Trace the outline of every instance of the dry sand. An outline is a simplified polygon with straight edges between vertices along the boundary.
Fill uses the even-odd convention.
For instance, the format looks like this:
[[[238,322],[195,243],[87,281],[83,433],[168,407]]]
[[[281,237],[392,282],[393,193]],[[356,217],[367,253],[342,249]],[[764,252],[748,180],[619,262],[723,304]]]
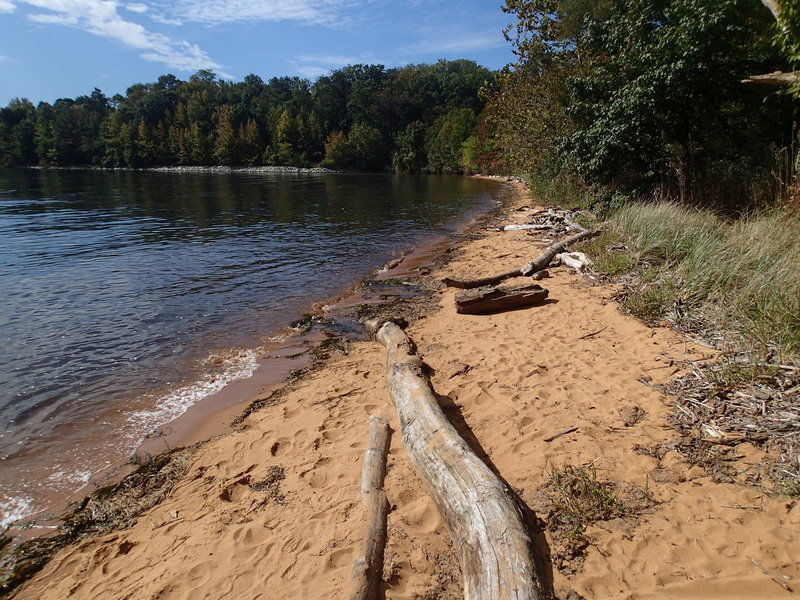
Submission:
[[[667,328],[651,329],[619,311],[608,286],[594,286],[562,266],[542,283],[550,290],[550,301],[541,306],[489,316],[456,315],[452,289],[438,289],[440,308],[408,328],[423,357],[433,370],[432,382],[450,417],[534,511],[541,510],[539,491],[554,466],[591,466],[602,480],[646,486],[658,503],[636,516],[591,525],[585,561],[570,578],[553,568],[553,585],[563,598],[569,589],[588,598],[780,598],[793,596],[755,566],[751,557],[800,589],[800,505],[741,485],[716,483],[673,450],[660,460],[633,450],[676,439],[667,422],[668,401],[639,378],[662,384],[679,373],[685,361],[711,357],[708,350],[691,344]],[[388,417],[393,428],[399,427],[385,387],[384,349],[376,342],[361,342],[293,385],[278,402],[251,415],[237,431],[207,443],[196,454],[189,472],[163,503],[141,517],[133,527],[64,549],[19,594],[18,599],[325,599],[346,597],[353,559],[360,549],[364,525],[358,485],[370,414]],[[387,600],[461,597],[458,568],[439,515],[408,462],[398,432],[392,436],[386,489],[391,505],[385,575]],[[463,245],[457,257],[433,276],[482,276],[520,265],[539,252],[531,236],[512,231],[491,233]],[[543,439],[574,424],[579,429],[548,443]],[[631,406],[641,410],[638,424],[628,417]],[[737,464],[758,459],[755,451]]]

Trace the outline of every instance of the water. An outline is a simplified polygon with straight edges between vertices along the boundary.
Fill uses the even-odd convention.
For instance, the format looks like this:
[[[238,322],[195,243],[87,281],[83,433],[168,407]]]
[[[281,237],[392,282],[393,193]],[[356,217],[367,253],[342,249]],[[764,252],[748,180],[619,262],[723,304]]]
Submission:
[[[0,526],[45,508],[43,498],[76,490],[94,473],[129,455],[147,433],[182,413],[197,400],[256,370],[256,349],[265,337],[301,314],[311,303],[333,296],[406,248],[449,230],[468,213],[487,206],[498,185],[493,182],[459,177],[332,174],[191,174],[118,172],[0,170],[0,423]]]

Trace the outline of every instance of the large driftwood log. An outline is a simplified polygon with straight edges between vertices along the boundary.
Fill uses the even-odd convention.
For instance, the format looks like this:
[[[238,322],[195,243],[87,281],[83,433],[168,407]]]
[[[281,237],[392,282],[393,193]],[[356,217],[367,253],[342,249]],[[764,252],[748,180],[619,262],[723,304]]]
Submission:
[[[497,275],[476,279],[466,280],[446,277],[441,280],[448,286],[463,289],[470,289],[479,287],[496,285],[512,277],[529,276],[546,268],[557,254],[562,253],[568,245],[599,235],[599,231],[582,231],[546,248],[544,252],[521,268],[514,269]]]
[[[478,457],[456,431],[443,413],[429,384],[421,374],[421,363],[411,341],[397,325],[388,321],[377,331],[376,338],[387,348],[387,373],[390,395],[399,416],[403,442],[413,466],[426,486],[442,517],[452,539],[462,572],[465,600],[538,600],[544,597],[534,565],[531,541],[515,501],[495,474]]]
[[[789,85],[797,83],[800,83],[800,71],[788,72],[777,71],[767,74],[752,75],[742,81],[742,83],[751,83],[767,85]]]
[[[377,600],[382,577],[384,553],[387,533],[386,528],[389,505],[383,487],[389,443],[389,427],[387,419],[370,416],[370,432],[368,446],[365,455],[361,481],[361,492],[363,501],[367,508],[367,530],[365,538],[363,555],[355,559],[353,571],[353,591],[349,600]]]
[[[547,298],[549,291],[537,284],[526,284],[518,286],[501,288],[492,286],[470,289],[457,293],[455,297],[456,310],[460,314],[469,314],[482,315],[525,307],[541,303]]]

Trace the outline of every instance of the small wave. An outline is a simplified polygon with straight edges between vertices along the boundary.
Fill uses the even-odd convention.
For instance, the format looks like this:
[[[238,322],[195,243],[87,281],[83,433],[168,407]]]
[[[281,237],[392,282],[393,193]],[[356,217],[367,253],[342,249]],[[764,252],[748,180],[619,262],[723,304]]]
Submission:
[[[61,470],[61,465],[58,465],[54,468],[58,469],[48,476],[47,481],[62,484],[66,483],[83,485],[89,482],[92,476],[92,471],[86,470],[67,471]]]
[[[207,371],[199,380],[166,394],[158,399],[155,408],[133,412],[127,419],[139,436],[137,443],[142,441],[146,435],[159,427],[176,419],[185,413],[189,408],[200,400],[222,390],[232,382],[250,377],[258,368],[258,351],[253,349],[245,349],[215,352],[203,361],[203,366]]]
[[[0,532],[4,531],[11,524],[33,514],[32,502],[29,498],[23,497],[8,497],[0,499]]]

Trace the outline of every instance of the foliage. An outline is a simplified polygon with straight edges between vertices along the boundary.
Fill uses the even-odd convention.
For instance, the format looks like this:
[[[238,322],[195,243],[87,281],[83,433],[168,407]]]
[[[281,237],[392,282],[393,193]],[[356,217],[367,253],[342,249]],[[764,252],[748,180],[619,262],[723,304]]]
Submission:
[[[790,0],[780,0],[778,3],[779,10],[777,27],[778,26],[777,42],[779,46],[792,63],[794,67],[800,66],[800,6],[797,2]]]
[[[450,111],[437,120],[433,128],[428,130],[430,138],[427,144],[428,164],[428,170],[435,172],[461,172],[462,166],[463,146],[474,130],[477,122],[476,116],[470,108],[458,108]]]
[[[743,188],[742,201],[751,191],[750,180],[737,185],[734,173],[722,173],[717,165],[737,160],[740,172],[769,172],[759,168],[770,163],[769,147],[755,142],[749,132],[779,136],[781,131],[771,130],[776,109],[789,119],[790,103],[765,103],[762,92],[742,89],[741,79],[764,68],[768,47],[757,39],[755,33],[769,26],[761,7],[743,0],[683,1],[638,0],[629,2],[608,19],[589,28],[584,44],[592,54],[589,73],[574,80],[569,111],[576,123],[576,131],[564,141],[564,150],[585,180],[630,191],[661,190],[688,200],[706,194],[708,178],[730,178],[727,192]]]
[[[629,483],[616,484],[610,481],[599,480],[595,469],[575,466],[567,464],[560,468],[552,467],[549,478],[538,496],[540,503],[537,512],[545,516],[547,530],[551,533],[553,565],[566,574],[572,572],[576,563],[582,562],[584,552],[591,542],[589,529],[596,522],[635,516],[656,503],[647,486],[643,488]]]
[[[340,131],[334,131],[329,134],[324,146],[325,152],[325,156],[320,166],[328,168],[342,168],[350,163],[350,159],[349,148],[346,136]]]
[[[740,83],[748,75],[788,68],[793,50],[784,44],[783,56],[772,42],[774,19],[762,4],[745,0],[564,0],[507,0],[503,9],[517,19],[505,32],[519,60],[504,72],[484,114],[495,129],[499,149],[508,167],[529,173],[544,181],[575,175],[603,197],[656,195],[738,209],[786,195],[791,176],[785,176],[785,148],[792,148],[794,105],[790,96],[764,87]],[[796,21],[794,3],[781,1],[785,19],[781,31],[785,39]]]
[[[644,286],[634,291],[622,302],[622,306],[634,316],[650,324],[654,324],[663,319],[672,307],[677,298],[675,284],[670,280],[662,280]]]
[[[166,74],[153,83],[131,85],[125,93],[109,99],[97,89],[90,95],[33,106],[28,100],[16,99],[0,110],[0,166],[28,165],[130,167],[166,165],[324,165],[378,171],[391,167],[407,172],[435,171],[460,172],[462,168],[462,143],[477,132],[477,115],[485,106],[478,91],[493,82],[494,74],[470,60],[442,61],[387,70],[381,65],[350,65],[311,82],[297,77],[275,77],[266,82],[254,74],[237,83],[218,79],[212,71],[202,70],[185,81]],[[434,163],[428,164],[428,145],[433,149]]]

